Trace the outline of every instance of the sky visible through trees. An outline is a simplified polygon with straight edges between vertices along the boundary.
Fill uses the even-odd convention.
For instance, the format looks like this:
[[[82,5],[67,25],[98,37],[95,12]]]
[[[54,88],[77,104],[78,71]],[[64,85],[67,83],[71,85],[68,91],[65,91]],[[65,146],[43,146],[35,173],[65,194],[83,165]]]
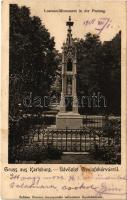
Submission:
[[[54,92],[60,95],[60,83],[61,79],[60,76],[61,66],[60,68],[61,55],[55,47],[55,39],[50,34],[39,17],[30,15],[30,9],[24,6],[20,7],[13,3],[10,7],[10,60],[9,66],[10,70],[10,78],[9,82],[10,90],[9,98],[10,110],[10,115],[14,116],[19,114],[19,105],[21,106],[24,113],[29,112],[29,108],[23,107],[22,103],[24,98],[31,93],[33,97],[40,96],[48,96]],[[121,95],[121,32],[119,31],[111,41],[104,42],[102,43],[98,35],[94,35],[88,32],[83,39],[74,38],[77,49],[78,76],[77,79],[78,97],[96,94],[99,92],[106,97],[107,103],[106,113],[112,114],[116,114],[120,115]],[[102,108],[98,110],[85,108],[80,107],[83,113],[87,112],[91,114],[104,112]],[[31,110],[34,112],[42,110],[45,108],[37,108],[35,104]]]

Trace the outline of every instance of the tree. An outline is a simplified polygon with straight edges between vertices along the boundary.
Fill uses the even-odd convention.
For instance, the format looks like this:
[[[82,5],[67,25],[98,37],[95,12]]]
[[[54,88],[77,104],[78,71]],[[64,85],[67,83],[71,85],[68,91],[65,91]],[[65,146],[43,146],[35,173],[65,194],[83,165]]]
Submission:
[[[86,34],[86,37],[83,39],[78,39],[76,40],[77,52],[78,74],[77,81],[78,95],[79,97],[86,96],[92,96],[94,92],[95,93],[99,92],[104,96],[105,96],[107,104],[106,112],[110,113],[119,114],[120,114],[121,94],[121,32],[120,32],[110,41],[109,41],[102,43],[98,35],[94,35],[90,33]],[[81,107],[81,112],[85,113],[89,112],[91,114],[97,112],[102,112],[106,109],[101,108],[99,109],[90,108],[86,107]]]
[[[77,59],[78,67],[77,72],[78,76],[77,79],[78,97],[79,95],[81,99],[83,95],[84,96],[90,95],[92,96],[94,92],[96,92],[100,91],[99,79],[100,75],[100,71],[101,65],[100,61],[101,57],[100,58],[102,48],[102,44],[99,38],[99,36],[88,33],[85,38],[85,39],[78,40],[76,44],[77,48]],[[89,110],[89,108],[88,107],[82,108],[84,107],[81,107],[81,111],[88,112]],[[91,109],[90,110],[91,112]]]
[[[29,94],[32,93],[33,96],[39,96],[43,97],[49,93],[51,85],[55,79],[55,75],[58,64],[57,53],[55,49],[55,45],[54,38],[50,36],[50,34],[41,21],[39,17],[33,16],[31,17],[30,9],[24,6],[20,7],[15,4],[11,4],[10,7],[10,52],[9,56],[10,64],[9,62],[10,74],[10,82],[9,80],[10,88],[10,100],[9,98],[10,106],[10,110],[14,115],[17,113],[13,113],[14,109],[18,112],[19,108],[17,104],[22,103],[24,97]]]
[[[57,70],[56,69],[55,79],[51,87],[50,94],[51,95],[55,95],[59,100],[60,98],[62,86],[62,80],[61,76],[62,72],[62,63],[61,65],[62,61],[62,54],[60,53],[58,53],[57,60],[58,58],[58,62],[59,64]]]
[[[116,114],[120,114],[121,110],[121,33],[119,30],[119,32],[111,41],[105,42],[103,43],[102,54],[102,68],[101,72],[100,81],[101,89],[107,98],[108,102],[108,112]]]

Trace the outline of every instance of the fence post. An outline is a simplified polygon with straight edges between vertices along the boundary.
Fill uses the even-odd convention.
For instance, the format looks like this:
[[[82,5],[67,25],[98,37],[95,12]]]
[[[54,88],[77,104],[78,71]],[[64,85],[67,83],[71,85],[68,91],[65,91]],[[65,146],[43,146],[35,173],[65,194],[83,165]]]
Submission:
[[[56,134],[57,138],[56,139],[56,146],[58,149],[58,136],[59,132],[57,130]]]
[[[72,137],[73,131],[71,129],[71,152],[72,150]]]
[[[83,116],[83,130],[84,128],[84,114]]]
[[[101,139],[101,135],[99,135],[99,149],[100,147]]]
[[[86,131],[85,133],[85,152],[86,150]]]
[[[91,146],[91,134],[92,134],[90,129],[89,137],[90,141],[88,150],[90,150]]]
[[[67,126],[66,128],[66,152],[67,150]]]
[[[39,130],[39,126],[38,128],[38,132],[37,130],[38,138],[38,143],[39,141],[39,133],[40,135]]]
[[[80,152],[81,150],[81,138],[82,132],[80,130]]]
[[[47,132],[47,146],[48,144],[49,138],[49,134]],[[48,132],[50,132],[49,130]]]
[[[43,146],[44,144],[44,136],[45,132],[43,127],[42,134],[43,134],[42,141]]]
[[[54,132],[50,134],[53,134],[51,135],[52,137],[51,142],[52,140],[52,146],[53,144],[53,138]]]
[[[62,140],[63,142],[62,138],[63,140],[63,135],[61,131],[61,150],[63,149]]]
[[[86,114],[86,128],[87,126],[87,112]]]

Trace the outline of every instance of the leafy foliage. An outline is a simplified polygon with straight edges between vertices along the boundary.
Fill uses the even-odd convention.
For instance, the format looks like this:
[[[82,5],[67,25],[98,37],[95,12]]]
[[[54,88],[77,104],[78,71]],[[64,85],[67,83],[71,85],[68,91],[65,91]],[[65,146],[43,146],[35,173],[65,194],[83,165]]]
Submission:
[[[27,146],[23,146],[23,143],[22,146],[20,148],[16,148],[13,146],[15,148],[11,148],[11,152],[9,158],[9,162],[11,163],[27,161],[32,161],[38,163],[40,163],[45,160],[56,160],[61,159],[62,153],[62,151],[54,147],[50,144],[48,146],[40,145],[36,143],[32,143],[32,144]]]
[[[35,96],[44,96],[48,94],[50,90],[51,85],[55,78],[56,70],[58,65],[58,61],[57,52],[54,46],[55,46],[54,38],[49,36],[50,34],[41,21],[39,17],[33,16],[33,18],[30,14],[30,9],[24,6],[19,8],[16,4],[11,4],[10,7],[10,61],[9,65],[10,69],[10,112],[15,115],[18,110],[18,103],[22,102],[23,98],[31,92]]]
[[[121,91],[121,32],[120,32],[110,41],[102,43],[98,35],[94,35],[90,33],[86,34],[86,35],[85,39],[77,39],[76,43],[77,49],[77,53],[78,73],[77,82],[78,92],[78,96],[92,96],[94,92],[96,95],[98,91],[99,92],[104,96],[106,97],[107,103],[107,113],[120,114]],[[81,110],[85,112],[95,113],[95,109],[90,109],[81,107]],[[98,107],[97,112],[97,113],[101,111],[101,112],[106,110],[102,108],[101,107],[100,111]]]
[[[99,160],[104,160],[106,164],[120,164],[121,162],[121,137],[120,128],[121,130],[120,124],[121,124],[119,119],[114,119],[116,120],[107,120],[106,126],[105,126],[103,130],[105,134],[104,135],[105,138],[108,137],[108,142],[107,140],[103,140],[103,142],[100,147],[96,144],[94,146],[93,151],[92,149],[91,153],[93,156],[95,158]]]

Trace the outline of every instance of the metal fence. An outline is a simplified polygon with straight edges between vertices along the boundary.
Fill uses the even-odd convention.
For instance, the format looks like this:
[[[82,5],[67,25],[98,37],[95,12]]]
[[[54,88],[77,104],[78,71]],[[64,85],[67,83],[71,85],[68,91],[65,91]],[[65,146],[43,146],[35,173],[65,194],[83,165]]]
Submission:
[[[23,136],[23,139],[24,145],[29,146],[34,145],[32,144],[37,144],[41,146],[46,147],[49,145],[51,145],[56,148],[63,151],[64,152],[88,152],[95,148],[96,144],[100,149],[105,143],[105,146],[107,146],[111,144],[115,145],[115,138],[110,136],[106,136],[103,130],[97,130],[86,128],[77,130],[73,129],[59,130],[51,130],[43,129],[38,127],[38,128],[29,130],[29,134]]]

